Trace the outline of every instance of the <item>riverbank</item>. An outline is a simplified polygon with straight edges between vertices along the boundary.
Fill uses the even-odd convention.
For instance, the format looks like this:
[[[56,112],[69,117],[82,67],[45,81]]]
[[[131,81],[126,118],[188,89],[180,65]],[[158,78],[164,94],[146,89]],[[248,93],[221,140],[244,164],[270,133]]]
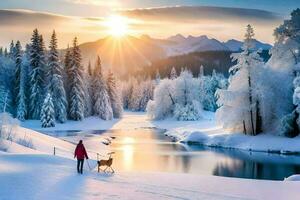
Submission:
[[[275,153],[282,154],[300,154],[300,136],[294,138],[290,138],[272,135],[273,134],[263,134],[256,136],[248,136],[238,133],[233,134],[216,125],[213,112],[205,112],[204,118],[198,121],[179,121],[169,118],[164,120],[154,121],[150,120],[144,112],[125,112],[122,119],[115,119],[111,121],[105,121],[95,117],[89,117],[80,122],[76,121],[69,121],[64,124],[57,124],[56,127],[46,128],[40,128],[40,122],[36,120],[32,120],[26,121],[21,124],[24,127],[40,131],[74,130],[123,130],[145,128],[157,128],[166,130],[165,134],[173,139],[173,140],[184,143],[188,143],[199,144],[211,147],[218,147],[251,151]]]

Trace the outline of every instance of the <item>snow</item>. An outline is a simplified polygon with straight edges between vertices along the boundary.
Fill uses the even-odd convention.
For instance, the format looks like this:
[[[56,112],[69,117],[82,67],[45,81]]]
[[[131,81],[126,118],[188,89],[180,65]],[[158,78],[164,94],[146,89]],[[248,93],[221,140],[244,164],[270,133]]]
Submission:
[[[39,120],[27,120],[23,122],[21,122],[21,126],[32,129],[37,130],[47,131],[64,130],[106,130],[112,128],[115,123],[119,121],[118,119],[108,120],[103,120],[98,117],[93,116],[91,117],[84,118],[82,121],[78,121],[68,120],[65,124],[61,124],[57,123],[55,127],[43,128],[42,129],[41,124]]]
[[[299,174],[295,174],[295,175],[290,176],[284,179],[284,181],[300,181],[300,175]]]
[[[220,199],[224,200],[243,199],[297,199],[298,193],[299,183],[295,182],[264,181],[208,176],[198,176],[183,174],[153,173],[130,173],[120,172],[111,176],[85,170],[83,175],[78,175],[75,171],[75,161],[69,159],[47,155],[38,155],[0,154],[0,199],[13,200],[58,199],[71,200],[82,199],[153,199]]]
[[[221,177],[206,175],[199,175],[151,172],[127,172],[119,171],[113,175],[99,174],[95,171],[90,171],[86,161],[83,175],[78,175],[75,168],[76,164],[72,154],[75,145],[65,141],[22,127],[13,128],[15,138],[26,138],[32,141],[34,150],[9,141],[4,142],[8,147],[7,152],[0,153],[0,199],[10,200],[59,199],[87,199],[91,200],[96,199],[215,199],[227,200],[236,199],[298,199],[298,193],[299,183],[292,181],[279,181],[257,180]],[[122,119],[109,122],[95,118],[89,118],[81,122],[69,121],[60,127],[45,128],[41,130],[55,130],[71,128],[80,128],[91,129],[103,127],[114,129],[154,128],[154,127],[167,129],[178,137],[186,138],[183,133],[191,139],[196,138],[220,137],[219,129],[214,122],[214,114],[210,112],[205,112],[205,119],[198,121],[177,121],[171,118],[159,121],[152,121],[143,113],[125,112]],[[62,149],[57,156],[52,156],[54,143],[58,149]],[[28,126],[37,124],[38,120],[21,123]],[[240,136],[230,140],[238,143],[238,139],[243,140],[244,135],[236,134]],[[88,160],[89,164],[92,168],[97,165],[93,160]],[[294,145],[290,140],[290,146]],[[99,148],[105,149],[105,145]],[[264,145],[269,144],[264,141]]]

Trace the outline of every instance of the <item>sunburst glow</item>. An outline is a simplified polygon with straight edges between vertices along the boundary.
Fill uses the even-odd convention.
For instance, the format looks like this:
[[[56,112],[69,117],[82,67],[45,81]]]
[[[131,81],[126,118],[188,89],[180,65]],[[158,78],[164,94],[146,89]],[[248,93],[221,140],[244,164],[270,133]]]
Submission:
[[[128,23],[126,19],[126,18],[116,15],[114,15],[109,17],[106,24],[107,24],[109,31],[110,34],[114,36],[119,37],[126,35],[128,32]]]

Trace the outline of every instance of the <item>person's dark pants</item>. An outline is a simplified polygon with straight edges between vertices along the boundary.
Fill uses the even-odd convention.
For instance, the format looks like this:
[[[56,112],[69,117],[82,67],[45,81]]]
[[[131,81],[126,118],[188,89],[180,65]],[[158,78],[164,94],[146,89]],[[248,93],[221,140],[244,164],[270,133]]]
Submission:
[[[81,174],[83,173],[83,169],[84,159],[77,159],[77,169],[78,173],[82,173]]]

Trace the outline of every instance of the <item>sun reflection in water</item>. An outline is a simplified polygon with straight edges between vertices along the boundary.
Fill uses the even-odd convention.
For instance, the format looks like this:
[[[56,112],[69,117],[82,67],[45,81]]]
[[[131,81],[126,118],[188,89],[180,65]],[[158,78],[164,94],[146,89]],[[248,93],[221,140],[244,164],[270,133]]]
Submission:
[[[133,144],[135,143],[135,139],[130,137],[125,137],[122,141],[123,145],[124,144],[122,148],[123,158],[125,170],[126,169],[128,170],[132,168],[133,162],[134,152],[134,148]]]

